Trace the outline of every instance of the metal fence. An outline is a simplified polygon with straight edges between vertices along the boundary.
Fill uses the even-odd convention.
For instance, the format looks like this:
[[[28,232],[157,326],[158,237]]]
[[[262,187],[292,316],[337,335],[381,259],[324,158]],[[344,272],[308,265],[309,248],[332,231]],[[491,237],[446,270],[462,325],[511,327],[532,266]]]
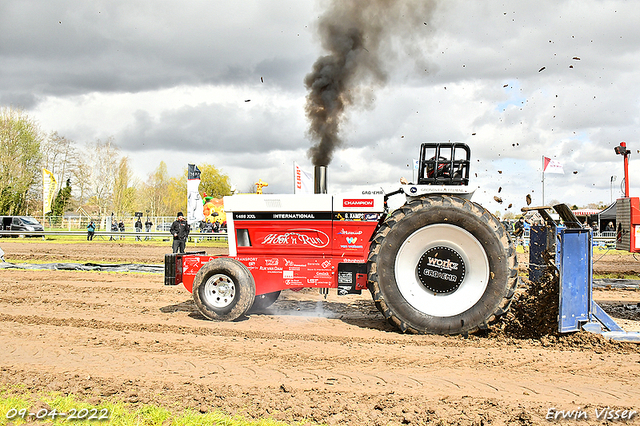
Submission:
[[[594,231],[592,237],[592,241],[594,246],[599,246],[614,247],[616,243],[616,231]],[[521,239],[516,239],[512,233],[512,238],[520,245],[528,246],[530,239],[530,229],[526,228],[524,231]]]
[[[161,231],[143,232],[127,231],[123,232],[109,231],[96,231],[94,234],[94,239],[109,240],[147,240],[168,240],[173,237],[169,232]],[[39,237],[43,239],[48,236],[88,236],[87,231],[75,230],[68,231],[60,230],[30,231],[10,231],[0,230],[0,237],[8,238],[13,237],[27,238],[30,237]],[[196,231],[189,234],[189,241],[196,244],[203,241],[228,242],[228,236],[226,232],[210,233]]]
[[[149,231],[146,230],[145,224],[147,217],[141,217],[143,226],[141,232],[135,232],[135,224],[137,217],[133,216],[121,217],[108,215],[94,217],[76,215],[72,216],[31,216],[40,222],[44,226],[44,231],[16,231],[0,230],[0,237],[40,237],[44,239],[47,236],[87,236],[87,227],[92,220],[96,226],[95,239],[109,240],[132,239],[136,240],[163,239],[170,239],[171,235],[169,232],[171,224],[175,221],[176,217],[158,216],[150,216],[149,220],[153,223]],[[211,233],[207,232],[200,232],[199,227],[193,227],[189,237],[189,241],[197,243],[201,241],[220,241],[224,242],[228,240],[226,232]],[[117,223],[122,220],[125,227],[125,232],[111,230],[112,218]]]
[[[111,231],[111,224],[113,219],[117,223],[121,220],[125,226],[125,230],[134,230],[137,217],[133,216],[127,216],[123,217],[115,215],[92,216],[80,215],[56,216],[44,216],[32,216],[41,223],[46,230],[65,230],[69,231],[76,230],[86,230],[87,226],[92,220],[96,226],[96,231]],[[172,216],[168,217],[164,216],[150,216],[148,217],[152,224],[152,231],[169,231],[170,226],[176,218]],[[144,231],[147,217],[143,216],[141,219]]]

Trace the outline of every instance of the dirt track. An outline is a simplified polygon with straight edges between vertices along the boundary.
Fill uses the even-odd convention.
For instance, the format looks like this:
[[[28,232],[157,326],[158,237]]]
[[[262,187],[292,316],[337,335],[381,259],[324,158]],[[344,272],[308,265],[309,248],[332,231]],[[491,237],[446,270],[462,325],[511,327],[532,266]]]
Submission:
[[[196,311],[189,293],[181,287],[163,287],[161,275],[97,273],[90,272],[1,270],[0,275],[0,383],[24,383],[31,388],[75,393],[95,403],[110,396],[134,403],[159,402],[206,411],[216,408],[235,414],[293,420],[307,419],[330,424],[485,424],[544,424],[548,409],[585,411],[593,424],[599,423],[594,410],[609,407],[640,411],[640,345],[605,342],[596,336],[580,334],[560,339],[520,340],[501,337],[454,337],[401,335],[387,326],[367,295],[338,297],[331,293],[326,301],[314,292],[285,293],[271,309],[235,323],[216,323],[204,320]],[[136,247],[107,243],[68,245],[0,240],[0,244],[9,259],[160,263],[166,247]],[[632,305],[640,302],[639,291],[600,291],[595,298],[614,303]],[[627,328],[640,329],[640,318],[624,322]],[[634,262],[622,267],[633,271]],[[640,424],[637,413],[631,422]]]

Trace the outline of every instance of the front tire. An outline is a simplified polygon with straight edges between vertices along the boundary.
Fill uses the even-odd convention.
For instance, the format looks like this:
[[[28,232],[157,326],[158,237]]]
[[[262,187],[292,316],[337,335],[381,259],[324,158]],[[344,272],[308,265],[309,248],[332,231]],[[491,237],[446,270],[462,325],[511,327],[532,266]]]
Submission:
[[[255,282],[248,268],[240,262],[231,258],[216,258],[206,263],[198,272],[194,280],[192,295],[195,303],[202,315],[211,320],[232,321],[244,316],[252,306],[255,296]]]
[[[517,274],[515,250],[509,237],[498,220],[478,204],[454,196],[442,195],[427,197],[411,201],[392,213],[385,221],[374,238],[370,248],[368,284],[377,307],[392,325],[404,332],[427,334],[464,334],[486,328],[508,309],[517,285]]]

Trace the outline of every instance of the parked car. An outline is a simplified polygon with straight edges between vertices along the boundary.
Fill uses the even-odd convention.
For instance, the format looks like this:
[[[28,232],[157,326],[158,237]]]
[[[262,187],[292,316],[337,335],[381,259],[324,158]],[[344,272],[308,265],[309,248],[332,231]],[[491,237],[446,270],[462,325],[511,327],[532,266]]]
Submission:
[[[0,230],[9,231],[22,231],[29,232],[40,231],[40,232],[44,231],[43,225],[38,222],[35,218],[28,216],[0,216]]]

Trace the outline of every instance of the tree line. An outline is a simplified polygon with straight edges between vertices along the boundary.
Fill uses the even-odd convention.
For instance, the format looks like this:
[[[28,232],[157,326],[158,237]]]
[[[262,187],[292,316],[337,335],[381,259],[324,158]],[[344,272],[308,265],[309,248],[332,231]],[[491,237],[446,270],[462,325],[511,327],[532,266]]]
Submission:
[[[80,144],[54,132],[47,134],[41,131],[38,122],[20,110],[8,107],[0,109],[0,215],[41,215],[43,205],[42,168],[51,171],[57,179],[59,187],[52,205],[51,216],[61,216],[66,211],[84,210],[87,214],[99,216],[114,214],[123,218],[139,211],[151,216],[169,216],[186,210],[187,168],[178,176],[170,176],[165,163],[161,161],[157,168],[142,181],[135,176],[130,164],[130,159],[122,153],[112,137]],[[200,192],[216,198],[231,194],[230,178],[211,164],[198,164],[201,174]]]

